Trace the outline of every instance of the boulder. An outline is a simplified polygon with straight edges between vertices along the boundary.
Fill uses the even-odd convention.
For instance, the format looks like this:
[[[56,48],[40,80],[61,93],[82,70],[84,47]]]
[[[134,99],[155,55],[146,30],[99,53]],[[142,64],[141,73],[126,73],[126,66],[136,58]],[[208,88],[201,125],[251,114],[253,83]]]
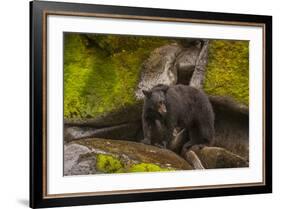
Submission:
[[[84,175],[97,173],[97,171],[95,165],[95,159],[89,159],[81,161],[80,156],[87,153],[91,152],[91,150],[85,146],[84,146],[77,144],[72,144],[70,145],[64,145],[64,175]]]
[[[143,63],[141,71],[141,77],[135,93],[138,100],[143,98],[142,90],[147,90],[151,89],[154,85],[160,84],[171,85],[180,83],[188,85],[195,69],[197,65],[201,65],[204,69],[208,60],[207,56],[200,56],[201,52],[203,48],[203,40],[195,39],[186,43],[179,41],[179,43],[173,43],[162,46],[152,51],[148,59]],[[208,43],[205,44],[208,45]]]
[[[90,138],[86,139],[78,140],[64,145],[64,175],[83,175],[101,173],[113,173],[136,172],[163,171],[186,170],[192,169],[192,167],[182,158],[173,152],[168,150],[159,148],[154,146],[147,145],[134,142],[118,140],[114,140],[95,138]]]
[[[204,147],[204,148],[196,150],[195,152],[202,164],[205,169],[224,168],[232,168],[247,167],[249,166],[248,161],[244,158],[227,150],[223,148],[217,147]]]
[[[177,57],[182,50],[181,46],[175,43],[172,43],[158,48],[151,52],[150,57],[143,63],[142,67],[140,80],[137,87],[135,94],[138,99],[142,99],[144,96],[141,90],[149,90],[154,86],[158,84],[172,85],[177,83],[177,70],[175,66],[175,62]]]

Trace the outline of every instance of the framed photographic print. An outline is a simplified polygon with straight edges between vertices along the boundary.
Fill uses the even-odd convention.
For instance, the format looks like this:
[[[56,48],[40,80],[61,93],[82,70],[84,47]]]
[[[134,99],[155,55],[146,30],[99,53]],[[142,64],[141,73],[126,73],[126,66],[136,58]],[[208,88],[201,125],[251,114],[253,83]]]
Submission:
[[[30,208],[145,201],[247,194],[270,193],[272,189],[272,63],[272,17],[267,16],[144,8],[36,1],[30,3],[30,170]]]

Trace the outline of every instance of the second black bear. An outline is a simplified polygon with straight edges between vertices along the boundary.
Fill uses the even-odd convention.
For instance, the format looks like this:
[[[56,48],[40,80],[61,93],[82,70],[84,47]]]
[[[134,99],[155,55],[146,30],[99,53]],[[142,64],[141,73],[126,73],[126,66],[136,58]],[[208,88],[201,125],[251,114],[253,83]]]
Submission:
[[[195,145],[209,145],[212,143],[214,136],[214,114],[212,106],[206,94],[202,91],[190,86],[182,85],[167,86],[165,85],[157,85],[149,91],[143,91],[145,96],[143,109],[142,120],[144,138],[142,142],[148,144],[156,144],[155,140],[152,136],[152,133],[156,131],[161,132],[166,128],[166,132],[165,134],[169,149],[169,144],[173,139],[174,132],[179,128],[188,130],[189,140],[184,144],[183,149],[188,149]]]

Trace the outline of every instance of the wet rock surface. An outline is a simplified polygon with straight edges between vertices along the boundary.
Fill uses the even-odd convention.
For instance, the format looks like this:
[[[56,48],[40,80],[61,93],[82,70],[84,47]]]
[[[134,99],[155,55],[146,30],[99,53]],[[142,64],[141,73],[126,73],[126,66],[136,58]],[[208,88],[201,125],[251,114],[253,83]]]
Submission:
[[[64,145],[64,175],[84,175],[98,173],[112,173],[135,172],[163,171],[184,170],[191,170],[192,168],[185,160],[170,150],[162,149],[154,146],[146,145],[134,142],[94,138],[89,138],[75,141]]]

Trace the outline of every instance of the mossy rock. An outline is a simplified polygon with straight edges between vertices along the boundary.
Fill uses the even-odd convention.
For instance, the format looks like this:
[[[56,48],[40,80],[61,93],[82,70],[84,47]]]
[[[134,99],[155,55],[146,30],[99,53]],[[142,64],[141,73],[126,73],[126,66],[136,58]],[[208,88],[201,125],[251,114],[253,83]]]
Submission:
[[[171,167],[177,169],[181,169],[185,170],[190,168],[186,161],[173,152],[168,150],[159,148],[154,146],[142,144],[143,143],[134,142],[119,140],[115,140],[95,138],[91,138],[89,139],[85,139],[76,141],[75,143],[85,146],[93,150],[101,150],[106,153],[110,153],[114,155],[124,155],[133,160],[139,163],[152,163],[161,165],[165,167]]]
[[[209,95],[220,96],[226,96],[231,97],[236,100],[236,101],[245,105],[249,105],[249,41],[216,40],[212,40],[209,44],[209,56],[204,87],[204,89]]]
[[[65,165],[67,165],[64,169],[64,175],[80,175],[100,173],[116,173],[139,172],[173,171],[178,170],[189,170],[193,168],[182,158],[173,152],[165,149],[161,149],[157,147],[134,142],[94,138],[89,138],[65,144],[64,151]]]
[[[147,172],[168,171],[172,171],[176,169],[170,168],[162,167],[159,165],[151,163],[137,163],[135,164],[131,162],[130,165],[127,161],[125,164],[122,160],[117,157],[113,156],[109,154],[97,154],[96,163],[96,170],[105,173],[122,173],[143,172]]]
[[[134,92],[138,83],[142,63],[147,59],[152,50],[166,43],[168,40],[161,38],[125,36],[99,35],[91,35],[71,33],[64,33],[64,118],[71,121],[83,120],[89,118],[103,117],[107,114],[136,104],[137,102]]]

